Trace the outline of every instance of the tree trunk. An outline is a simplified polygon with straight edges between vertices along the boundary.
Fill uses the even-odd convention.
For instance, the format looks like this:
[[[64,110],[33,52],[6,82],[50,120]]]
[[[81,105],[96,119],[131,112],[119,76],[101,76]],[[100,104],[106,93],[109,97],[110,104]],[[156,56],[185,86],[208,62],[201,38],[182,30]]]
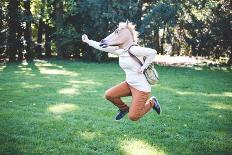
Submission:
[[[164,53],[164,48],[165,38],[165,34],[166,24],[164,24],[163,29],[163,35],[161,39],[161,49],[160,50],[162,56]]]
[[[230,53],[228,63],[230,65],[232,65],[232,56],[231,45],[229,48]]]
[[[50,29],[49,25],[46,24],[45,27],[45,54],[46,58],[50,58],[51,56],[51,51],[52,53],[51,48],[51,39],[52,41],[51,34],[51,27]]]
[[[44,29],[45,23],[43,21],[44,11],[44,7],[41,7],[41,14],[40,12],[41,18],[40,16],[39,22],[37,34],[37,40],[36,49],[35,53],[36,52],[38,57],[41,58],[42,58],[43,49],[42,44],[43,31]],[[42,4],[46,3],[45,2],[45,0],[41,0]]]
[[[24,0],[23,3],[24,1],[25,16],[28,18],[26,22],[26,27],[24,33],[24,38],[26,42],[26,54],[25,58],[28,60],[32,60],[34,57],[32,50],[32,32],[31,25],[32,15],[30,9],[30,0]]]
[[[17,45],[18,55],[18,59],[19,61],[23,61],[23,43],[21,41],[21,37],[23,34],[23,29],[19,24],[18,29],[18,33],[16,37],[17,39]]]
[[[16,61],[17,47],[17,40],[16,35],[18,27],[19,18],[18,14],[19,8],[18,9],[19,2],[14,0],[9,0],[8,7],[7,5],[8,15],[8,27],[9,27],[7,39],[7,51],[6,51],[9,57],[9,61],[11,62]]]
[[[3,32],[1,33],[0,34],[0,63],[2,58],[3,60],[5,53],[5,51],[4,53],[6,42],[5,42],[6,40],[6,32],[4,31],[5,27],[6,18],[5,14],[3,10],[5,9],[5,7],[4,3],[0,1],[0,32]]]
[[[142,9],[144,2],[143,0],[138,0],[138,4],[137,9],[138,9],[136,13],[135,20],[136,22],[137,20],[136,24],[136,28],[139,30],[141,26],[142,22],[141,17],[142,19],[143,13]]]
[[[156,53],[160,53],[160,49],[159,36],[159,28],[158,30],[154,30],[154,43],[153,41],[154,45],[154,49],[158,52]]]
[[[36,53],[38,53],[38,57],[40,57],[41,59],[42,55],[42,40],[43,30],[44,24],[41,18],[39,21],[39,22],[37,34],[37,42],[36,49]]]
[[[62,58],[63,56],[62,50],[61,48],[62,38],[61,33],[62,35],[63,25],[63,1],[59,0],[56,4],[56,42],[57,52],[58,58]]]

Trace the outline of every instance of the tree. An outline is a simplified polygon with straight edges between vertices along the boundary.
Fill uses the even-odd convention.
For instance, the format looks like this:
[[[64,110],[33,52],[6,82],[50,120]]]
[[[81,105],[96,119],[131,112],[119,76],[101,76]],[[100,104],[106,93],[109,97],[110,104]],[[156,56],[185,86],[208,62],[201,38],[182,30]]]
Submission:
[[[192,1],[188,3],[183,0],[181,2],[182,8],[182,13],[179,19],[179,24],[182,30],[184,29],[183,35],[185,39],[189,46],[191,46],[193,55],[207,56],[209,57],[218,58],[221,56],[229,56],[231,51],[231,36],[229,35],[231,32],[231,12],[230,14],[231,6],[230,1],[227,0],[223,1],[208,1],[204,0],[198,1]],[[183,19],[184,14],[189,18]]]
[[[51,48],[52,35],[51,37],[52,33],[52,28],[47,24],[44,25],[45,29],[45,54],[46,58],[50,58],[51,56],[52,51]]]
[[[6,23],[5,25],[6,21],[6,4],[5,6],[6,2],[4,1],[0,1],[0,60],[6,57],[5,51],[6,41]]]
[[[232,22],[231,5],[231,1],[227,0],[225,0],[224,3],[218,3],[217,7],[214,9],[213,9],[212,13],[214,17],[211,23],[209,29],[211,30],[208,32],[211,37],[210,41],[212,47],[214,47],[212,50],[216,58],[218,58],[221,56],[228,56],[229,58],[228,64],[232,64],[232,50],[231,52],[232,38],[231,34],[232,32],[232,28],[231,30],[232,25],[231,20]]]
[[[62,23],[64,23],[63,16],[64,13],[62,12],[64,11],[63,8],[63,1],[61,0],[57,0],[55,3],[55,7],[56,21],[55,19],[56,32],[55,37],[56,35],[56,42],[57,54],[59,58],[62,58],[64,56],[61,48],[63,32],[63,28],[64,24]]]
[[[37,21],[35,22],[37,26],[37,33],[36,39],[37,41],[35,51],[36,49],[36,54],[38,58],[45,58],[43,57],[50,58],[51,56],[51,52],[52,54],[51,47],[52,35],[56,33],[54,28],[53,30],[53,28],[55,25],[55,19],[54,17],[55,13],[52,6],[54,6],[54,2],[52,1],[42,0],[34,4],[34,6],[37,7],[33,9],[34,11],[34,19],[37,19]],[[45,57],[44,55],[45,53]]]
[[[23,1],[24,3],[24,9],[25,9],[24,13],[26,26],[25,25],[24,35],[26,50],[25,58],[28,60],[33,60],[34,58],[34,56],[32,46],[33,42],[32,41],[32,35],[31,22],[33,19],[32,14],[30,10],[30,5],[31,1],[29,0],[25,0]]]
[[[37,34],[37,41],[36,48],[35,49],[38,56],[39,57],[41,58],[42,56],[42,50],[43,52],[42,45],[42,39],[43,35],[44,23],[42,18],[39,19]]]
[[[176,18],[178,7],[175,5],[174,4],[172,5],[168,2],[158,2],[153,4],[152,4],[148,7],[145,17],[144,15],[143,23],[141,29],[141,34],[145,36],[145,35],[149,38],[151,38],[148,40],[153,40],[153,42],[148,43],[147,44],[145,40],[145,45],[146,43],[149,47],[152,43],[153,44],[152,47],[156,49],[158,52],[159,53],[164,54],[164,44],[166,39],[168,27],[173,27],[176,23]],[[159,35],[161,28],[163,33],[161,39]]]
[[[20,15],[19,8],[19,1],[11,0],[9,0],[7,8],[8,12],[8,17],[7,19],[8,23],[8,27],[7,44],[7,51],[6,51],[9,56],[9,62],[16,61],[16,55],[18,50],[20,50],[20,40],[17,39],[21,38],[19,31],[21,31],[21,27],[19,15]]]
[[[10,1],[2,0],[0,3],[0,31],[0,53],[1,57],[8,57],[10,61],[23,60],[23,51],[27,51],[24,56],[28,61],[37,58],[49,57],[55,52],[59,58],[76,58],[91,61],[108,61],[108,53],[101,52],[89,47],[81,42],[81,35],[85,33],[92,39],[99,41],[106,36],[116,28],[119,22],[129,20],[136,24],[140,34],[140,40],[139,44],[154,48],[161,54],[165,54],[165,45],[172,46],[172,50],[171,54],[178,54],[206,56],[216,58],[223,56],[230,57],[229,63],[232,63],[231,40],[231,7],[231,2],[228,0],[221,1],[209,0],[193,0],[189,1],[185,0],[131,0],[126,2],[122,0],[115,1],[113,0],[88,0],[84,1],[78,0],[25,0],[21,1],[9,0]],[[37,41],[35,50],[34,45],[33,40]]]

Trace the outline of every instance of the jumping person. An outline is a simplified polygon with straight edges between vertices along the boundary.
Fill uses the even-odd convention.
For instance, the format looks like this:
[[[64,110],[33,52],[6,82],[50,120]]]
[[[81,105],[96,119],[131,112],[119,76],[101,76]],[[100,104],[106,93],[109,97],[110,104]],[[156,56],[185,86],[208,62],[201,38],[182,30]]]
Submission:
[[[123,82],[109,89],[105,93],[105,98],[110,101],[119,108],[119,112],[116,117],[116,120],[119,120],[124,117],[128,113],[129,120],[136,121],[153,108],[160,115],[161,109],[157,99],[153,96],[149,99],[150,94],[151,90],[151,87],[143,73],[146,68],[154,61],[156,52],[155,50],[148,48],[142,47],[135,45],[137,41],[138,34],[135,30],[135,25],[128,21],[126,22],[121,22],[116,30],[100,42],[92,41],[94,40],[89,40],[87,35],[82,35],[82,41],[95,48],[99,50],[111,53],[115,55],[119,56],[119,64],[126,74],[126,80]],[[121,99],[121,97],[132,96],[132,102],[130,107],[124,103]],[[144,61],[142,68],[139,63],[132,58],[128,53],[128,49],[134,55],[138,57],[143,63]],[[147,58],[143,61],[144,56]]]

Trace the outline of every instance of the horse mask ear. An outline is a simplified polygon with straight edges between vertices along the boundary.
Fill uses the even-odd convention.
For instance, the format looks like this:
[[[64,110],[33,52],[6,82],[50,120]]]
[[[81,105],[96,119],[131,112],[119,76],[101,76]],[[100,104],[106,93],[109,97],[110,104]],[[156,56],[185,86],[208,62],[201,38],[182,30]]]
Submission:
[[[127,18],[126,22],[126,26],[130,25],[129,24],[129,20]]]

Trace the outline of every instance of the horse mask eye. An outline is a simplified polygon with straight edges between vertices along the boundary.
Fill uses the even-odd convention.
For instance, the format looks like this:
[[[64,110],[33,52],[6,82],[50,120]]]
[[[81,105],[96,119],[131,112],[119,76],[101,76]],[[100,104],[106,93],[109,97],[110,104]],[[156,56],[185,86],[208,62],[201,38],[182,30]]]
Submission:
[[[117,35],[119,32],[119,30],[116,29],[115,32]]]

